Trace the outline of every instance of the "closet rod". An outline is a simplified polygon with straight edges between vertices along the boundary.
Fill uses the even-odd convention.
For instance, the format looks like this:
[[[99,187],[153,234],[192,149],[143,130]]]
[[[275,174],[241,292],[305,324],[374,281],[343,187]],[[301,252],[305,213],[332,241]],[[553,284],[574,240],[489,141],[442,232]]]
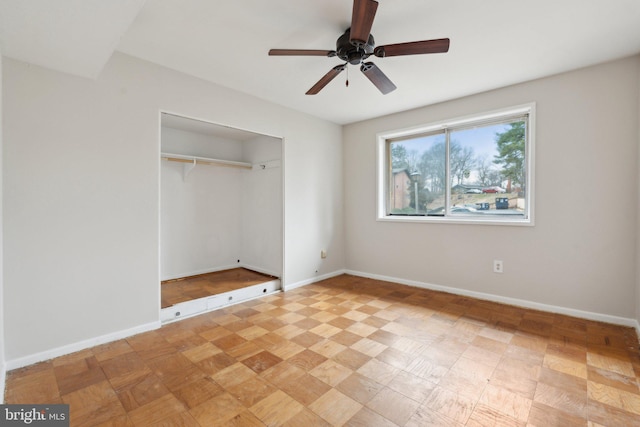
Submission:
[[[252,165],[248,163],[242,162],[233,161],[216,159],[192,156],[188,156],[178,155],[174,154],[162,153],[162,159],[170,161],[185,163],[209,165],[215,165],[248,169],[252,169]]]

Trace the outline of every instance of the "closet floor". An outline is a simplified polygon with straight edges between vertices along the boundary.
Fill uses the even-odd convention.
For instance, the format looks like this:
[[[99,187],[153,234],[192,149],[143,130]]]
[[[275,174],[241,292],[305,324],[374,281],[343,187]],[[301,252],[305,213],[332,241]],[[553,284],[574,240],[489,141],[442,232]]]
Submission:
[[[243,268],[235,268],[227,270],[170,280],[161,282],[161,308],[167,308],[179,303],[220,294],[227,292],[236,290],[276,279],[274,276],[267,275]]]

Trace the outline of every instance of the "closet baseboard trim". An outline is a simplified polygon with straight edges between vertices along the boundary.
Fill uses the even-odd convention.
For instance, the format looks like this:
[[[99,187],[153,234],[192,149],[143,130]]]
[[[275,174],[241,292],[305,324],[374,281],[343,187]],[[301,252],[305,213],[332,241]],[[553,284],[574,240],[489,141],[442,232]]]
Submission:
[[[243,268],[264,274],[276,277],[280,277],[279,273],[266,269],[248,264],[241,263],[239,264],[232,264],[225,266],[206,269],[197,270],[176,275],[172,275],[165,277],[161,277],[161,282],[172,280],[181,279],[194,276],[211,273],[228,270],[239,268]]]
[[[256,272],[267,275],[280,278],[281,274],[277,273],[277,272],[248,264],[241,264],[233,268],[241,267]]]
[[[319,276],[308,279],[290,284],[283,285],[283,291],[287,291],[304,286],[318,282],[324,280],[338,276],[346,273],[346,270],[342,269],[336,271]]]
[[[161,282],[170,280],[181,279],[187,277],[195,276],[205,274],[221,271],[228,270],[236,268],[243,267],[242,265],[238,264],[230,264],[230,265],[212,268],[206,269],[197,270],[188,272],[184,272],[176,275],[172,275],[164,277],[161,277]]]
[[[90,348],[107,343],[130,337],[141,333],[146,332],[160,328],[161,324],[159,320],[132,328],[103,335],[41,352],[26,356],[6,361],[6,371],[9,371],[27,366]]]
[[[486,293],[445,286],[393,277],[350,270],[345,270],[346,274],[378,280],[391,282],[419,288],[443,292],[458,295],[525,308],[543,311],[549,313],[555,313],[583,319],[636,328],[637,329],[638,321],[634,319],[600,313],[586,311],[525,300]]]

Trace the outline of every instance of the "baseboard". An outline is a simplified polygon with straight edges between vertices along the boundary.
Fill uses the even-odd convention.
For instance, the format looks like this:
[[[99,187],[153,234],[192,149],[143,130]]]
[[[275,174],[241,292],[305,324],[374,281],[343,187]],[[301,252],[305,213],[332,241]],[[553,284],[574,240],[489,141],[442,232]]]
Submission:
[[[635,323],[635,327],[636,333],[638,337],[639,343],[640,341],[640,321],[638,320],[636,320]]]
[[[97,346],[106,343],[115,341],[145,332],[157,329],[161,326],[160,320],[125,330],[114,332],[97,337],[52,349],[42,352],[6,361],[6,370],[8,371],[31,365],[37,363]]]
[[[274,271],[255,266],[248,264],[241,264],[233,268],[235,268],[240,267],[260,273],[275,277],[279,277],[282,275],[281,274]]]
[[[438,291],[495,302],[526,308],[565,315],[584,319],[625,326],[634,327],[640,336],[640,326],[636,319],[626,318],[604,314],[585,311],[524,300],[462,289],[393,277],[366,273],[347,269],[344,273],[356,276],[397,283],[420,288]]]
[[[258,272],[264,274],[276,277],[280,277],[279,273],[266,269],[247,264],[242,263],[238,263],[225,266],[218,267],[198,270],[187,272],[182,273],[177,275],[173,275],[162,277],[160,281],[165,281],[178,279],[221,271],[233,269],[238,268],[244,268]]]
[[[283,283],[283,291],[287,291],[304,286],[334,277],[347,273],[347,271],[343,269],[332,272],[301,281],[290,284],[284,285]]]
[[[232,265],[223,266],[212,268],[197,270],[161,277],[161,281],[173,280],[178,279],[210,273],[226,270],[242,267],[242,265],[238,264],[230,264]]]

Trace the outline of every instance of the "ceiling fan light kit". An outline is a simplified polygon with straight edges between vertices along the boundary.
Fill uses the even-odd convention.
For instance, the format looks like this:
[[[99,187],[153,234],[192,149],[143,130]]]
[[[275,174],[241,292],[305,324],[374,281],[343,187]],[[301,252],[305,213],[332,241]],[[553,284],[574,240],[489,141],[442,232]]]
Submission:
[[[346,62],[334,67],[326,74],[310,89],[305,94],[314,95],[318,93],[339,74],[346,69],[348,64],[359,65],[361,71],[384,95],[396,89],[395,84],[372,62],[364,62],[372,55],[380,58],[420,54],[445,53],[449,50],[450,40],[446,38],[385,45],[376,47],[371,30],[378,6],[378,2],[374,0],[354,0],[351,27],[336,40],[336,50],[288,49],[270,49],[269,56],[316,56],[337,57]]]

